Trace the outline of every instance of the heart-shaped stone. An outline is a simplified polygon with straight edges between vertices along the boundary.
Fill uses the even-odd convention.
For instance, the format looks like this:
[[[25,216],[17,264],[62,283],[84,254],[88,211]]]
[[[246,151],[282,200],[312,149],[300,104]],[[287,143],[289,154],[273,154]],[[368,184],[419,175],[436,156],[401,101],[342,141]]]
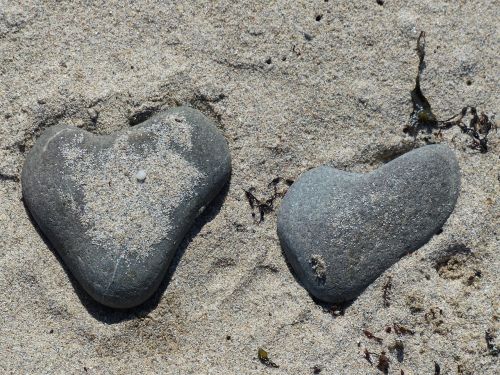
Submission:
[[[312,295],[326,302],[337,303],[354,299],[383,272],[403,256],[421,247],[441,228],[453,210],[459,193],[460,183],[459,167],[452,150],[440,145],[429,145],[410,152],[367,174],[350,173],[325,166],[319,167],[306,172],[293,184],[282,201],[278,216],[278,235],[286,256],[300,281]]]
[[[230,177],[230,155],[226,141],[211,121],[196,110],[186,107],[179,107],[160,113],[132,128],[107,136],[98,136],[72,126],[54,126],[44,132],[28,155],[22,173],[22,186],[25,203],[39,227],[61,256],[70,271],[88,293],[102,304],[117,308],[131,308],[147,300],[160,284],[181,241],[203,208],[213,199]]]

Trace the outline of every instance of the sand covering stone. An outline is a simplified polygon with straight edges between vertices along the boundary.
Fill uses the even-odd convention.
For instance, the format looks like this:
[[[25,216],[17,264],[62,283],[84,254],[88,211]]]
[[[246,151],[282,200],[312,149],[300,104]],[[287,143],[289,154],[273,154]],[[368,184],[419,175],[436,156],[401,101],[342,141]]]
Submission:
[[[172,149],[172,144],[177,144],[189,151],[192,147],[190,130],[182,118],[172,116],[155,122],[147,128],[134,133],[134,137],[153,136],[154,142],[145,144],[141,150],[130,146],[129,139],[132,131],[125,132],[113,141],[112,146],[96,153],[90,152],[81,146],[83,141],[83,134],[76,134],[73,141],[62,149],[62,154],[65,158],[65,165],[73,171],[71,178],[82,187],[84,205],[82,211],[77,211],[75,203],[71,205],[76,215],[87,229],[89,238],[108,251],[117,253],[121,252],[119,259],[125,258],[125,252],[133,253],[139,257],[146,257],[151,246],[160,242],[171,228],[168,216],[181,200],[192,195],[191,187],[203,174]],[[146,176],[143,182],[139,181],[136,176],[142,170]],[[59,194],[65,194],[60,189]]]

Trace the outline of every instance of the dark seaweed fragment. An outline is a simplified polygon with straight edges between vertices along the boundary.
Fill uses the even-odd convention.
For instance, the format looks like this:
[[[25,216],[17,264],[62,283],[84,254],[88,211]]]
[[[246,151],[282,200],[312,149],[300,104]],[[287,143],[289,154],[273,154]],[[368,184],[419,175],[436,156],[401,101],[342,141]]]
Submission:
[[[252,210],[252,216],[257,223],[263,222],[265,218],[265,215],[275,210],[274,203],[277,198],[282,198],[285,194],[288,187],[292,185],[294,181],[291,179],[287,179],[280,177],[276,177],[268,184],[268,188],[272,189],[272,192],[265,194],[269,197],[259,199],[256,195],[256,191],[254,187],[252,187],[248,190],[244,190],[246,198]],[[282,184],[286,189],[278,189],[278,185]],[[257,219],[255,211],[258,211],[259,216]]]
[[[383,303],[384,307],[389,307],[390,305],[391,294],[392,284],[392,278],[393,277],[389,276],[384,284],[383,289]]]
[[[440,121],[440,128],[447,129],[453,126],[458,126],[462,132],[470,136],[473,141],[470,147],[478,150],[482,153],[486,153],[488,150],[488,136],[491,130],[496,129],[495,123],[483,112],[478,115],[476,107],[467,106],[462,109],[460,113],[445,121]],[[464,119],[469,114],[471,117],[468,125],[465,123]]]
[[[384,351],[383,350],[379,356],[379,360],[377,366],[376,366],[378,370],[379,370],[385,374],[388,374],[389,368],[389,359]]]
[[[436,375],[440,375],[441,371],[440,365],[436,362],[434,364],[435,369],[434,374]]]
[[[373,362],[372,361],[370,352],[365,348],[364,351],[364,358],[371,364],[369,365],[373,365]]]
[[[394,331],[399,335],[414,335],[415,333],[416,332],[403,326],[399,324],[395,323],[393,323]]]
[[[268,367],[277,368],[279,368],[279,366],[275,363],[270,360],[268,356],[268,352],[265,350],[261,348],[259,348],[258,351],[258,358],[260,361],[262,363]]]
[[[415,88],[411,91],[411,95],[413,106],[413,110],[410,116],[410,122],[411,126],[409,130],[409,133],[414,136],[422,130],[424,130],[429,133],[438,127],[438,121],[435,115],[433,114],[431,106],[429,102],[422,92],[420,84],[420,78],[422,73],[425,68],[425,33],[423,30],[418,37],[416,50],[419,58],[419,63],[417,75],[415,81]]]
[[[382,343],[383,340],[379,337],[375,336],[374,334],[367,330],[363,330],[364,335],[368,338],[371,339],[375,340],[378,343]]]
[[[423,30],[418,37],[416,49],[419,59],[418,69],[414,88],[411,92],[411,97],[413,106],[413,110],[410,116],[410,125],[402,130],[415,138],[422,130],[429,134],[438,129],[438,136],[443,129],[448,129],[454,126],[458,126],[463,132],[472,138],[472,142],[468,147],[478,150],[482,153],[488,152],[488,135],[492,129],[496,129],[495,122],[482,112],[479,116],[475,107],[469,106],[462,108],[461,112],[444,121],[439,121],[432,111],[431,105],[422,92],[420,83],[421,75],[425,67],[425,33]],[[464,117],[469,113],[471,117],[469,124],[465,124]]]

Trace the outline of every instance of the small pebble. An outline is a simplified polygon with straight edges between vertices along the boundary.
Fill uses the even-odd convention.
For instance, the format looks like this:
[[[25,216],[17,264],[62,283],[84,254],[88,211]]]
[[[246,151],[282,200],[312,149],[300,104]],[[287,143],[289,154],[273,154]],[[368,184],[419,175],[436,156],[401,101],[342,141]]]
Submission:
[[[146,176],[147,176],[145,171],[141,169],[142,170],[140,170],[136,173],[136,177],[137,181],[142,182],[144,182],[146,178]]]

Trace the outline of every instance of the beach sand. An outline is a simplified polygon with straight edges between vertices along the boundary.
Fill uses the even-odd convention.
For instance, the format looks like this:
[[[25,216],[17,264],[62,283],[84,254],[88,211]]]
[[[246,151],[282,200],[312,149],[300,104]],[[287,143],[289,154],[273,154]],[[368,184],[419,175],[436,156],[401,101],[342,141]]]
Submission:
[[[388,359],[388,374],[498,374],[499,322],[499,136],[492,130],[486,154],[470,148],[472,139],[455,126],[436,134],[419,134],[416,139],[404,132],[412,111],[410,92],[414,86],[418,63],[415,47],[419,32],[426,31],[426,66],[422,76],[422,89],[439,119],[447,119],[469,104],[491,117],[499,110],[499,5],[497,1],[386,0],[382,6],[373,0],[305,1],[185,1],[175,4],[149,1],[109,2],[0,1],[0,373],[11,374],[382,374]],[[216,122],[229,143],[234,167],[229,185],[198,220],[179,250],[165,282],[151,301],[130,311],[114,311],[93,302],[73,280],[51,247],[38,232],[23,204],[19,178],[25,156],[44,128],[64,122],[99,134],[107,134],[136,124],[158,110],[183,104],[197,108]],[[348,171],[368,172],[400,154],[430,142],[439,142],[453,149],[461,166],[462,184],[457,206],[441,232],[418,250],[392,266],[352,303],[334,307],[314,301],[289,270],[276,235],[276,210],[287,187],[283,180],[294,180],[306,170],[326,163]],[[247,199],[248,190],[261,202],[273,198],[272,210],[252,209]],[[258,361],[258,348],[264,348],[278,369]]]

